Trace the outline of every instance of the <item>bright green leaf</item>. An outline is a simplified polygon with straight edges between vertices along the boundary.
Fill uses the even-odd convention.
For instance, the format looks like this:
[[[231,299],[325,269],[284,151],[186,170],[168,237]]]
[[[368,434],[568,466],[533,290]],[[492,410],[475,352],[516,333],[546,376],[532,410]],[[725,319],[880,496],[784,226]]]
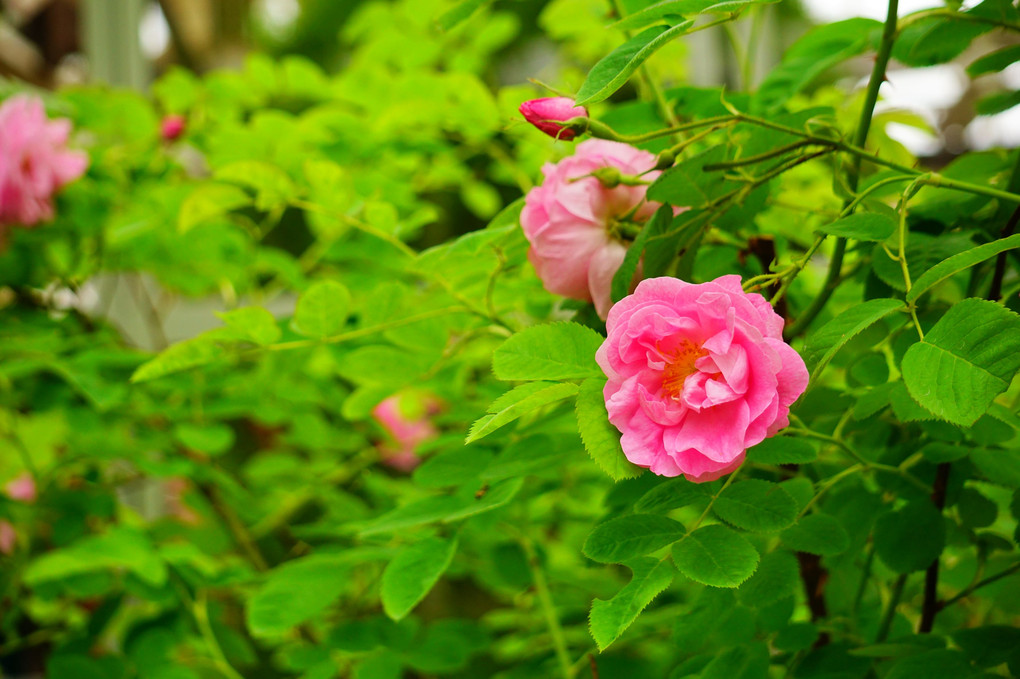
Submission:
[[[675,570],[669,561],[650,558],[640,558],[627,564],[632,570],[632,580],[611,599],[607,601],[599,599],[593,600],[589,617],[591,633],[600,651],[604,650],[618,638],[634,621],[645,607],[661,592],[671,584],[675,574]]]
[[[206,183],[199,185],[182,203],[178,216],[178,231],[184,233],[211,219],[225,214],[235,209],[249,205],[252,201],[245,192],[239,188],[230,185]]]
[[[618,563],[653,552],[674,542],[684,536],[685,530],[682,524],[659,514],[630,514],[611,519],[595,527],[586,540],[583,547],[584,554],[593,560],[605,563]]]
[[[854,306],[835,317],[809,336],[806,341],[804,356],[809,372],[813,375],[821,371],[841,348],[854,337],[875,323],[899,309],[904,308],[901,301],[893,299],[873,299]]]
[[[819,231],[831,235],[865,241],[872,241],[881,242],[890,237],[897,227],[896,221],[889,216],[875,213],[859,212],[840,219],[830,224],[819,227]]]
[[[250,341],[261,346],[265,346],[271,344],[279,339],[281,332],[272,313],[261,307],[245,307],[217,314],[239,339]]]
[[[814,461],[818,454],[814,445],[802,438],[778,436],[764,440],[759,444],[747,450],[747,460],[760,463],[777,465],[786,464],[802,464]]]
[[[458,541],[435,538],[427,538],[402,549],[387,566],[382,575],[381,590],[381,599],[384,611],[392,619],[399,620],[406,616],[425,596],[429,592],[449,566],[456,551]]]
[[[792,550],[825,556],[829,556],[841,554],[849,548],[850,540],[848,535],[840,522],[835,518],[826,514],[814,513],[800,518],[796,524],[783,531],[781,538],[783,544]]]
[[[337,334],[344,328],[350,311],[351,295],[345,286],[335,281],[319,281],[310,286],[299,298],[294,313],[293,324],[295,331],[307,337],[322,338]]]
[[[672,546],[672,554],[675,565],[679,571],[696,582],[715,587],[736,587],[753,575],[759,562],[759,556],[753,545],[744,537],[732,529],[720,524],[701,527]]]
[[[522,384],[500,397],[489,406],[489,414],[479,419],[473,424],[465,442],[470,443],[486,436],[497,429],[533,411],[578,394],[578,385],[571,383],[539,382]]]
[[[493,357],[493,371],[500,380],[565,380],[604,376],[595,359],[595,353],[604,341],[603,337],[591,329],[576,323],[561,322],[552,324],[533,326],[513,335],[496,350]]]
[[[1020,247],[1020,234],[1015,234],[1006,238],[981,245],[974,248],[947,258],[924,273],[915,281],[906,296],[906,301],[911,304],[931,288],[950,277],[968,268],[1008,250]]]
[[[264,583],[248,602],[246,608],[247,626],[255,637],[267,637],[278,636],[314,617],[334,602],[348,586],[347,572],[349,565],[335,555],[314,555],[287,562],[271,571]]]
[[[755,532],[770,532],[780,530],[793,523],[797,516],[798,506],[793,497],[777,484],[757,479],[748,479],[731,485],[719,495],[713,506],[715,513],[726,522],[739,528]]]
[[[633,464],[625,457],[620,442],[620,433],[608,420],[603,393],[604,379],[589,379],[582,383],[576,402],[576,415],[581,438],[588,453],[600,468],[616,481],[641,475],[642,469]]]

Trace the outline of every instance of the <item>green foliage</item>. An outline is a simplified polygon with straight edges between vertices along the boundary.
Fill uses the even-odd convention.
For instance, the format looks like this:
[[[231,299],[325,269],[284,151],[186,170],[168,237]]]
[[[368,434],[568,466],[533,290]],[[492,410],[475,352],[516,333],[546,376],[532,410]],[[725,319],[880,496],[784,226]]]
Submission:
[[[386,567],[382,575],[380,596],[383,608],[387,615],[397,621],[406,616],[425,596],[436,583],[449,566],[455,554],[457,545],[456,540],[447,541],[436,538],[426,538],[399,551]]]
[[[586,539],[583,548],[585,555],[594,560],[605,563],[620,563],[649,553],[671,544],[685,535],[685,529],[681,524],[667,517],[656,514],[633,514],[615,518],[597,526]]]
[[[632,580],[610,600],[595,599],[592,603],[589,621],[591,633],[600,651],[606,650],[633,622],[644,608],[648,606],[655,597],[672,583],[675,573],[671,563],[648,558],[632,560],[629,565],[632,571]]]
[[[759,560],[759,554],[752,544],[738,533],[722,525],[711,525],[699,528],[686,536],[672,546],[672,556],[677,569],[692,580],[699,583],[715,587],[737,587],[755,573]]]

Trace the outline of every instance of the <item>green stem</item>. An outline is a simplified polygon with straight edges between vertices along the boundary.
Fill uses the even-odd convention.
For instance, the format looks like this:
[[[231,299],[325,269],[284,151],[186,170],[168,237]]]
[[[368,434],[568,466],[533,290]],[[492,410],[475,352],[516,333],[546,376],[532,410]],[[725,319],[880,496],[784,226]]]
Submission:
[[[895,582],[891,591],[889,601],[884,611],[876,638],[876,643],[881,643],[885,641],[889,634],[894,616],[903,592],[904,586],[907,579],[907,574],[902,574]]]
[[[632,144],[638,144],[692,130],[736,121],[736,117],[732,115],[722,115],[691,122],[642,134],[628,135],[617,132],[607,125],[594,119],[590,119],[588,131],[592,136]]]
[[[403,318],[319,339],[298,340],[274,344],[265,348],[271,351],[279,351],[317,346],[321,344],[327,344],[340,343],[379,333],[388,330],[432,318],[455,313],[468,313],[465,309],[458,307],[444,307]],[[253,351],[263,351],[262,347]]]
[[[940,604],[939,611],[971,595],[974,591],[1020,571],[1020,561],[992,576],[986,578],[968,587],[953,597]]]
[[[523,535],[519,535],[519,541],[525,553],[535,586],[536,591],[553,643],[563,677],[569,679],[573,676],[572,663],[569,656],[565,639],[551,596],[549,587],[537,555],[530,539]]]
[[[775,157],[784,155],[790,152],[814,144],[811,140],[804,139],[757,155],[725,162],[704,165],[703,170],[708,171],[713,171],[729,169],[755,164]]]
[[[851,608],[851,618],[856,621],[858,611],[869,581],[875,556],[875,548],[871,544],[861,573],[861,577]]]

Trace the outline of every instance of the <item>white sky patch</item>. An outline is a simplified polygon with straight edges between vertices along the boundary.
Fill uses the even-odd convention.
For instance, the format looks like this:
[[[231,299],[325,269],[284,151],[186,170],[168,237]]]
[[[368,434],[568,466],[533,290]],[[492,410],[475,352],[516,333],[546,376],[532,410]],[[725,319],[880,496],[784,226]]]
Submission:
[[[802,0],[802,4],[810,17],[819,22],[831,22],[856,17],[865,17],[879,20],[883,20],[886,16],[888,4],[887,0]],[[903,16],[920,10],[945,7],[943,0],[900,0],[898,8],[898,15]]]
[[[148,59],[155,60],[164,54],[169,46],[171,36],[169,26],[163,13],[158,3],[152,2],[147,7],[139,25],[138,34],[140,46],[143,53]]]
[[[1020,146],[1020,106],[1016,106],[998,114],[990,116],[979,116],[969,123],[964,131],[964,138],[970,147],[979,150],[999,147],[1012,148]]]
[[[298,0],[257,0],[254,7],[257,16],[264,29],[271,35],[278,39],[284,37],[291,29],[301,14],[301,7]]]

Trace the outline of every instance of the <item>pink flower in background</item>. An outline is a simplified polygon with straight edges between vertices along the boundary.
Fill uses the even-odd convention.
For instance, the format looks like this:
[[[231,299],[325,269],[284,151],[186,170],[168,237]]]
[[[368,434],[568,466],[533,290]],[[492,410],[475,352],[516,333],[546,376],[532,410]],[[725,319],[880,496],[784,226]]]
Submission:
[[[13,500],[28,503],[34,502],[37,498],[37,489],[36,484],[32,476],[26,471],[6,484],[4,488],[7,495]]]
[[[664,477],[682,475],[694,482],[710,481],[735,470],[744,460],[745,451],[789,424],[789,406],[805,391],[809,377],[801,356],[782,340],[783,321],[761,295],[742,292],[739,276],[729,275],[700,285],[664,277],[642,281],[633,293],[612,307],[607,320],[607,337],[595,357],[608,379],[604,392],[610,422],[622,432],[621,444],[628,460]]]
[[[575,105],[574,100],[564,97],[543,98],[526,101],[518,108],[527,121],[546,134],[555,138],[570,141],[578,135],[575,130],[560,124],[575,118],[588,118],[587,108]]]
[[[53,217],[52,197],[61,187],[78,178],[85,172],[90,160],[84,152],[68,150],[66,146],[72,125],[68,119],[48,120],[40,98],[18,95],[0,104],[0,224],[14,224],[31,226]]]
[[[186,121],[182,115],[171,114],[164,117],[161,123],[160,130],[162,139],[167,142],[174,141],[182,135],[186,126]]]
[[[624,259],[627,245],[616,232],[617,222],[622,219],[637,224],[646,222],[661,204],[645,200],[646,185],[630,186],[622,184],[609,188],[590,174],[609,167],[627,175],[638,175],[650,182],[659,176],[659,171],[646,172],[656,165],[656,156],[623,143],[592,139],[577,145],[576,153],[555,164],[547,164],[542,168],[545,178],[542,184],[528,192],[521,216],[521,224],[530,245],[528,256],[544,286],[549,292],[584,301],[593,301],[600,317],[604,319],[612,304],[610,293],[612,279]]]
[[[439,403],[433,398],[419,398],[407,392],[389,397],[378,404],[372,411],[372,415],[382,426],[388,436],[388,441],[379,446],[383,462],[398,471],[409,472],[419,465],[420,459],[414,451],[417,446],[437,436],[438,432],[430,418],[439,411]]]
[[[17,540],[17,535],[14,526],[8,521],[4,519],[0,519],[0,553],[8,555],[12,554]]]

